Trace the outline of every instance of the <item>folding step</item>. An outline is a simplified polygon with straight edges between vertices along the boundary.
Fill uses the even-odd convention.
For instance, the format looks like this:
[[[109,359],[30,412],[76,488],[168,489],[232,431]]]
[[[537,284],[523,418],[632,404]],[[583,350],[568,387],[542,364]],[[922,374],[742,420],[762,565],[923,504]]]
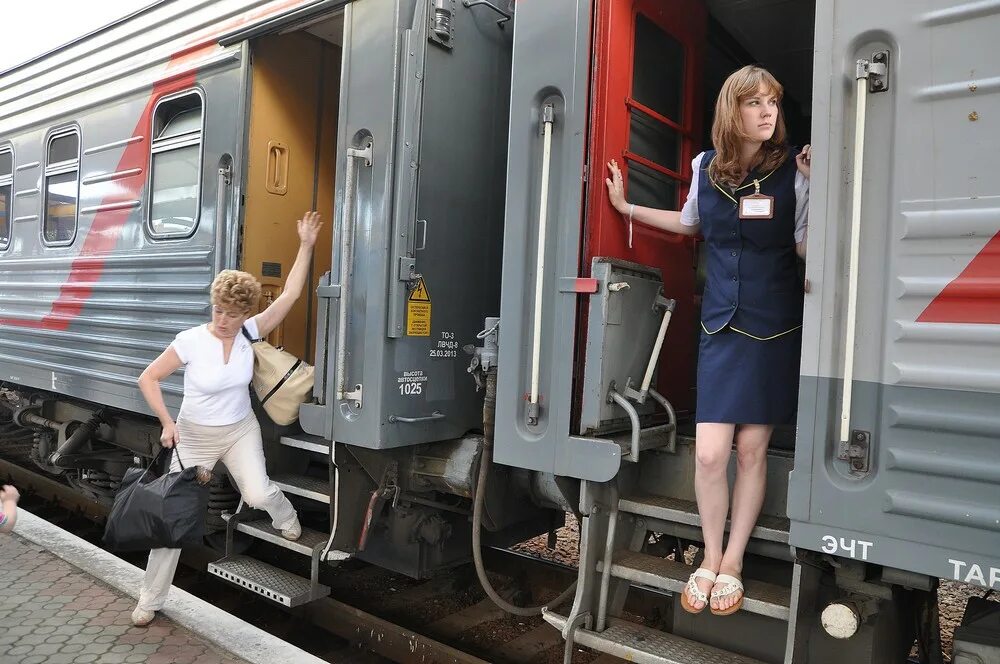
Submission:
[[[288,607],[294,607],[329,595],[330,591],[329,587],[317,584],[315,589],[309,580],[247,556],[236,555],[224,558],[208,565],[208,572],[229,582],[252,591],[264,597]]]
[[[611,569],[611,575],[616,578],[627,580],[644,586],[678,593],[682,592],[690,575],[696,569],[683,563],[642,553],[624,550],[615,553]],[[782,586],[750,579],[745,581],[745,592],[743,610],[753,613],[787,621],[790,615],[791,589]],[[598,572],[603,571],[603,560],[598,565]]]
[[[300,553],[307,556],[311,556],[316,546],[328,542],[329,533],[324,533],[306,528],[302,528],[302,534],[298,540],[292,541],[283,537],[280,532],[272,527],[269,517],[257,520],[238,523],[235,530]]]
[[[620,510],[630,513],[670,522],[678,523],[700,527],[701,523],[696,503],[676,498],[643,494],[622,497],[618,505]],[[753,538],[787,544],[789,539],[789,520],[785,518],[761,515],[751,534]],[[730,524],[727,520],[726,528],[728,531]]]
[[[574,643],[639,664],[765,664],[761,661],[693,641],[665,632],[614,618],[609,618],[609,627],[600,633],[580,628],[575,631]],[[566,624],[566,617],[547,611],[542,611],[545,620],[561,631]]]
[[[641,429],[639,436],[639,451],[669,447],[671,440],[671,434],[675,428],[675,424],[663,424],[656,426]],[[622,447],[622,460],[637,462],[639,458],[633,458],[631,454],[631,431],[626,431],[610,436],[612,440]]]
[[[286,493],[305,497],[317,501],[330,504],[329,481],[303,475],[287,474],[279,474],[270,477],[271,481]]]
[[[284,445],[322,454],[330,455],[330,441],[320,436],[316,436],[304,433],[299,433],[291,436],[281,436],[280,443]]]

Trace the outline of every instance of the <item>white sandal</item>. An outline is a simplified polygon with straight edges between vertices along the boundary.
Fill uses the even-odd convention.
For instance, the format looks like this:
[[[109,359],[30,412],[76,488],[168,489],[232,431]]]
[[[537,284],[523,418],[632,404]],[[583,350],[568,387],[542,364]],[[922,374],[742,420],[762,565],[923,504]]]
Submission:
[[[725,616],[730,615],[740,610],[742,606],[744,598],[744,587],[741,580],[737,577],[726,574],[719,574],[717,577],[717,582],[726,584],[719,590],[713,590],[710,597],[714,599],[719,599],[733,594],[739,592],[740,596],[737,602],[733,605],[726,609],[719,609],[711,608],[711,614],[719,616]]]
[[[696,579],[701,578],[706,579],[714,584],[717,578],[717,574],[706,568],[698,568],[695,572],[691,574],[684,591],[681,596],[681,606],[687,613],[697,614],[703,611],[709,604],[709,600],[708,595],[697,586]],[[689,594],[698,601],[702,602],[702,606],[699,609],[692,606],[687,599]]]

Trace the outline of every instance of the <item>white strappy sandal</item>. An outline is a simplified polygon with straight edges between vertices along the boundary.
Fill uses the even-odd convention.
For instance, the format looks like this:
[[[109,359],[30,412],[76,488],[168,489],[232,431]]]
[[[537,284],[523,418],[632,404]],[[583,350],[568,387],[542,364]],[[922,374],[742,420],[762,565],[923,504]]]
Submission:
[[[706,579],[714,584],[717,579],[717,574],[708,569],[704,568],[698,568],[695,572],[691,574],[685,588],[685,592],[682,593],[680,602],[683,609],[687,612],[693,614],[698,614],[710,605],[708,595],[697,586],[696,579],[701,578]],[[698,608],[693,607],[688,601],[688,594],[702,603],[702,607]]]
[[[719,574],[716,582],[726,584],[719,590],[713,590],[711,593],[711,598],[716,599],[729,596],[735,593],[739,592],[740,596],[737,602],[733,605],[726,609],[719,609],[711,608],[711,614],[719,616],[725,616],[730,615],[740,610],[742,606],[744,598],[744,586],[739,578],[726,574]]]

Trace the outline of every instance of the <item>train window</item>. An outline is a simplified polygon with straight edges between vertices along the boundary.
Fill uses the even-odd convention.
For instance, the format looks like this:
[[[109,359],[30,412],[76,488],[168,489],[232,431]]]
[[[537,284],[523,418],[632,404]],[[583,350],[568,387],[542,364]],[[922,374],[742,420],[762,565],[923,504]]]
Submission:
[[[156,107],[153,117],[150,175],[149,231],[154,238],[186,237],[192,234],[198,222],[200,205],[203,117],[201,96],[195,92],[162,100]]]
[[[13,181],[13,151],[8,147],[0,147],[0,250],[6,249],[9,244],[11,235],[12,197]]]
[[[684,70],[684,46],[645,15],[637,14],[635,28],[633,83],[632,95],[636,100],[660,114],[678,123],[682,121]]]
[[[681,159],[684,127],[687,120],[683,115],[685,54],[684,46],[647,16],[637,13],[635,22],[632,87],[629,101],[629,133],[627,157],[630,161],[630,194],[637,205],[677,209],[677,197],[683,166]]]
[[[44,180],[43,240],[46,244],[59,246],[71,244],[76,236],[78,217],[80,145],[79,130],[73,129],[61,131],[50,136],[47,144]]]

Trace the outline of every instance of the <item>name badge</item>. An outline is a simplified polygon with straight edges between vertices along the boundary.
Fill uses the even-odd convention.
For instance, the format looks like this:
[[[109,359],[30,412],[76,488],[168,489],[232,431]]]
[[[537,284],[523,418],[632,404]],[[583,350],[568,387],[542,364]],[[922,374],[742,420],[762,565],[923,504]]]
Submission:
[[[773,196],[764,195],[760,193],[760,185],[758,180],[754,180],[755,191],[754,194],[741,197],[739,204],[739,218],[743,220],[773,219],[774,201]]]

